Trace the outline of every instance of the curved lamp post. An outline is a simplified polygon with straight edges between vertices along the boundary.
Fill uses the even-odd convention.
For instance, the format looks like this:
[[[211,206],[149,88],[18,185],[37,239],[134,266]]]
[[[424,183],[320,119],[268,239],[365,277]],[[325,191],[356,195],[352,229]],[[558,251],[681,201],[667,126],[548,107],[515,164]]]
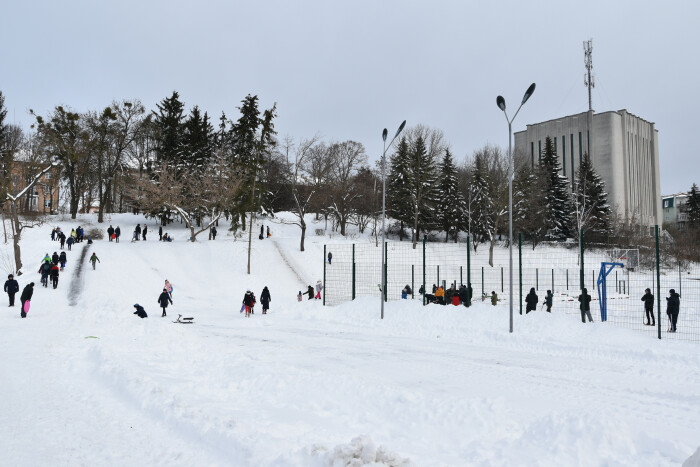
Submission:
[[[512,119],[509,119],[506,110],[506,105],[505,100],[500,94],[497,98],[497,105],[503,112],[508,123],[509,139],[509,148],[508,152],[509,162],[509,172],[508,176],[509,182],[509,281],[510,285],[509,294],[510,320],[510,332],[513,333],[513,246],[512,210],[513,205],[512,192],[512,184],[514,176],[514,172],[512,150],[512,123],[521,108],[534,93],[536,85],[533,82],[527,89],[519,106]]]
[[[387,151],[404,128],[406,124],[406,119],[400,125],[394,136],[387,147],[386,140],[389,131],[385,128],[382,133],[382,137],[384,144],[384,148],[382,156],[382,246],[381,244],[382,258],[381,267],[382,285],[380,297],[381,303],[381,319],[384,319],[384,306],[387,284],[385,257],[385,239],[386,235],[385,226],[385,213],[386,191],[385,168],[385,156]]]

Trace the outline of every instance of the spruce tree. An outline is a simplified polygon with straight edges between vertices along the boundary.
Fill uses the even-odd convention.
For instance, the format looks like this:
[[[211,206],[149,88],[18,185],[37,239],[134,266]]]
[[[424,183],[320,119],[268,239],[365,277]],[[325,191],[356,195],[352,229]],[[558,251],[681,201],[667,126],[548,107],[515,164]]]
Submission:
[[[175,168],[179,177],[182,170],[182,157],[184,149],[184,143],[183,139],[184,129],[184,104],[180,101],[178,92],[173,90],[173,94],[168,98],[163,99],[157,106],[158,111],[154,111],[154,123],[156,131],[156,161],[159,163],[167,163]]]
[[[183,168],[191,175],[201,175],[211,161],[214,152],[215,144],[215,137],[213,128],[205,111],[203,117],[199,109],[196,105],[191,111],[190,115],[184,125],[183,150],[181,160]]]
[[[438,196],[437,219],[440,226],[446,233],[445,240],[447,243],[450,233],[453,233],[455,240],[460,229],[464,224],[463,220],[465,216],[466,208],[466,203],[462,194],[459,189],[459,183],[457,177],[457,169],[453,161],[453,157],[447,148],[442,163],[440,173],[440,179],[438,185]]]
[[[483,153],[476,153],[471,176],[472,199],[471,204],[471,227],[472,243],[476,252],[479,243],[485,243],[488,239],[488,233],[493,229],[495,222],[493,215],[494,209],[494,205],[491,195],[491,189],[489,185],[488,165]]]
[[[7,127],[5,121],[6,116],[7,112],[4,102],[5,102],[5,98],[1,90],[0,93],[0,151],[6,151]]]
[[[544,208],[545,193],[543,184],[538,181],[539,172],[539,168],[533,170],[529,162],[521,165],[515,171],[513,185],[513,218],[514,230],[523,234],[525,238],[531,241],[533,249],[544,239],[545,229],[542,219]]]
[[[540,167],[541,178],[534,183],[545,183],[544,207],[542,220],[545,228],[545,238],[549,240],[563,240],[571,235],[572,215],[573,211],[567,178],[561,174],[561,168],[551,138],[547,137],[545,141],[545,146],[541,156]]]
[[[574,225],[578,229],[583,229],[585,233],[589,233],[599,237],[605,237],[610,233],[611,209],[607,199],[607,195],[604,183],[593,167],[592,163],[588,154],[585,153],[576,175],[576,181],[574,199],[576,212],[576,216]]]
[[[437,200],[435,183],[437,179],[437,173],[436,164],[432,156],[428,153],[425,142],[422,136],[418,136],[409,153],[410,187],[410,199],[412,211],[413,245],[415,249],[420,230],[427,230],[435,224],[435,218],[434,211]]]
[[[688,215],[688,223],[690,227],[695,228],[700,228],[700,191],[697,185],[694,182],[689,193],[688,200],[685,206],[685,210]]]
[[[405,225],[410,225],[411,223],[413,212],[411,200],[411,191],[410,186],[411,180],[409,146],[405,137],[402,137],[397,146],[396,151],[390,158],[390,167],[387,186],[387,207],[389,215],[400,222],[400,230],[399,237],[403,240],[403,230]]]

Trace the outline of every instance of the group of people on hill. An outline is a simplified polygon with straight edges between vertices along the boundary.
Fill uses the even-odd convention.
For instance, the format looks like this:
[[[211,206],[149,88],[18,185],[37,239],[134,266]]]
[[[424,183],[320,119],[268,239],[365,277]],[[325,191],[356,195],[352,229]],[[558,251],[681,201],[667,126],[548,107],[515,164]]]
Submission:
[[[315,299],[319,300],[322,298],[321,293],[323,289],[323,285],[321,281],[322,280],[318,280],[316,284],[315,289],[312,285],[308,285],[306,292],[299,291],[297,297],[297,301],[302,301],[304,295],[308,295],[308,300]]]
[[[173,291],[173,286],[171,282],[166,278],[164,284],[162,291],[158,297],[157,302],[162,310],[162,314],[161,317],[166,317],[167,315],[166,311],[169,305],[173,305],[172,295]],[[142,306],[137,303],[133,305],[136,310],[133,314],[134,314],[141,318],[147,318],[148,316],[143,306]]]
[[[115,229],[111,224],[107,230],[108,238],[110,242],[114,241],[114,242],[118,243],[121,234],[121,230],[119,226],[118,225]]]
[[[456,306],[461,305],[467,307],[471,306],[473,290],[471,284],[466,285],[462,283],[458,288],[456,284],[451,284],[449,288],[445,288],[441,285],[432,284],[432,293],[426,293],[425,287],[422,284],[419,289],[419,294],[424,296],[426,303],[433,303],[443,305],[451,304]],[[412,288],[407,284],[402,291],[402,299],[405,299],[412,294]]]
[[[254,314],[254,307],[256,303],[256,298],[254,293],[249,289],[248,289],[245,294],[242,302],[241,313],[245,312],[245,317],[250,317],[251,314]],[[262,305],[262,314],[266,314],[269,309],[269,305],[271,301],[271,296],[269,290],[267,286],[265,286],[262,291],[260,295],[260,302]]]
[[[266,236],[265,235],[265,226],[263,225],[261,225],[260,230],[259,239],[262,240],[267,237],[267,238],[271,237],[270,227],[268,226],[267,225]]]
[[[68,249],[70,251],[73,244],[82,242],[87,239],[87,244],[92,244],[92,241],[90,237],[85,237],[84,230],[80,225],[77,229],[72,229],[70,235],[66,236],[63,232],[60,227],[56,227],[52,229],[51,236],[51,241],[58,241],[60,244],[60,249],[63,250],[65,245]]]

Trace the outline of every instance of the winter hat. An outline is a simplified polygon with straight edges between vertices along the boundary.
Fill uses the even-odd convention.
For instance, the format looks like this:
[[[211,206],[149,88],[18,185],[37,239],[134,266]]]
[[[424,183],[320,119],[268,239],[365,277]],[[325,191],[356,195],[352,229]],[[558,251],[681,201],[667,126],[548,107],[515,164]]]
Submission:
[[[139,307],[139,306],[138,302],[137,304],[132,305],[135,307]]]
[[[675,294],[675,289],[670,289],[670,294]]]
[[[8,276],[8,279],[12,279],[13,277],[12,273],[11,275],[10,273]]]
[[[34,282],[31,282],[29,285],[32,287],[35,285]]]

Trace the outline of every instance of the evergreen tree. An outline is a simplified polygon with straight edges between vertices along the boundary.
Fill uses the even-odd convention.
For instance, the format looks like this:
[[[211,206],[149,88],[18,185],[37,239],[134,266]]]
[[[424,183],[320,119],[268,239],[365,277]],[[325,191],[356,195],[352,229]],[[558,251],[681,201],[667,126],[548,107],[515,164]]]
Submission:
[[[585,233],[589,233],[595,236],[606,236],[610,233],[611,213],[611,209],[608,203],[607,196],[604,183],[594,169],[589,155],[585,153],[576,175],[576,181],[574,198],[576,211],[576,217],[574,226],[578,229],[583,229]]]
[[[540,163],[540,183],[545,183],[545,190],[544,207],[542,220],[546,229],[545,238],[549,240],[563,240],[571,235],[572,213],[571,199],[567,178],[561,174],[561,168],[551,138],[547,136]]]
[[[545,193],[543,184],[538,182],[539,168],[532,169],[529,161],[519,166],[516,163],[513,185],[513,218],[514,230],[523,234],[525,238],[532,242],[533,249],[544,239],[545,231],[545,227],[542,219],[544,208]]]
[[[421,230],[430,229],[435,223],[434,211],[437,200],[435,184],[437,179],[437,170],[435,161],[428,152],[423,137],[418,136],[409,152],[410,190],[410,199],[412,211],[413,235],[413,247],[415,248]]]
[[[185,148],[183,134],[184,136],[184,104],[180,101],[178,92],[174,90],[171,97],[163,99],[157,106],[158,110],[154,112],[154,123],[156,131],[156,157],[157,165],[164,163],[175,167],[179,176],[183,168],[182,162],[182,156]]]
[[[445,241],[447,241],[451,232],[457,240],[457,234],[464,223],[463,220],[465,216],[466,208],[466,203],[462,194],[459,189],[457,175],[457,169],[454,163],[449,149],[446,149],[441,168],[438,189],[438,198],[437,219],[440,226],[446,233]]]
[[[0,151],[3,155],[6,149],[7,127],[5,123],[5,119],[6,117],[7,111],[4,104],[5,98],[1,90],[0,92]]]
[[[205,111],[203,117],[199,109],[196,105],[192,110],[189,117],[184,125],[183,150],[181,160],[182,165],[190,176],[197,174],[201,175],[211,162],[215,147],[215,137],[213,128]]]
[[[388,177],[387,198],[388,212],[390,216],[400,222],[400,239],[403,239],[403,231],[404,225],[410,225],[411,223],[413,212],[410,195],[411,191],[410,186],[411,180],[409,146],[405,137],[402,137],[397,146],[396,152],[391,156],[390,163],[391,165]]]
[[[688,200],[686,204],[685,209],[688,215],[688,222],[691,227],[696,228],[700,228],[700,191],[697,185],[694,182],[689,193]]]
[[[489,237],[488,233],[493,230],[495,222],[494,215],[494,204],[491,197],[490,190],[488,169],[488,165],[483,152],[476,152],[471,177],[472,181],[471,222],[471,228],[472,242],[475,251],[480,243],[487,242]]]

